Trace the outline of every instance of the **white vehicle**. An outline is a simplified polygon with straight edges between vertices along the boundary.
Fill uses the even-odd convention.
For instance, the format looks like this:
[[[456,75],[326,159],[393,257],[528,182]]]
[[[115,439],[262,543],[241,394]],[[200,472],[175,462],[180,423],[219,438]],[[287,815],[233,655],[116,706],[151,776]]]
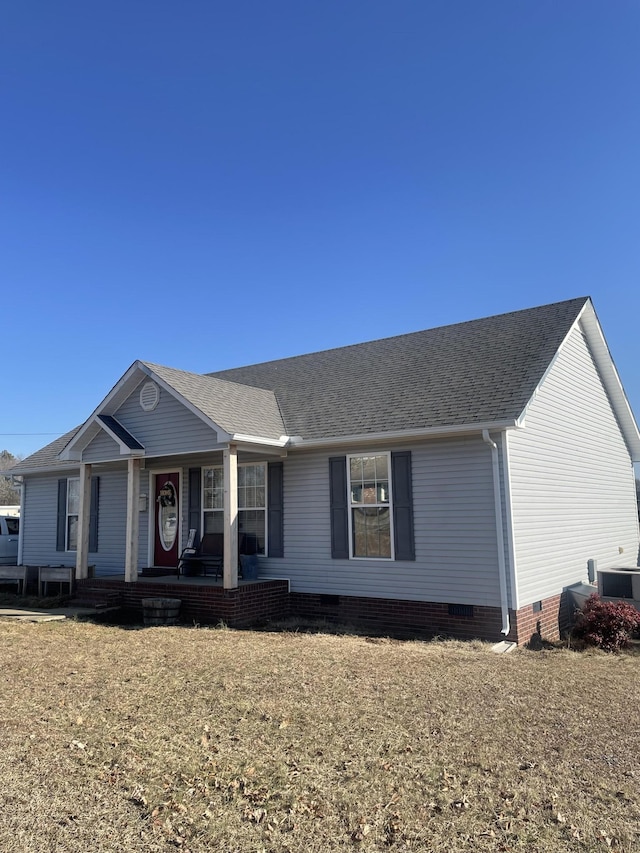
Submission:
[[[17,565],[20,518],[12,515],[0,515],[0,565]]]

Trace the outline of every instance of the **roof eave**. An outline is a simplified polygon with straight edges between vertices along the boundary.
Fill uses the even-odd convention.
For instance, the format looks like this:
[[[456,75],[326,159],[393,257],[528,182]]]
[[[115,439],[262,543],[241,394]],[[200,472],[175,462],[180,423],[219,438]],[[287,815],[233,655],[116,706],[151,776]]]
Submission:
[[[137,458],[146,456],[144,447],[130,447],[106,424],[102,420],[99,415],[92,415],[80,431],[85,440],[81,445],[76,439],[80,437],[78,433],[57,456],[62,461],[82,462],[84,450],[101,429],[106,434],[118,445],[120,456]],[[89,430],[89,427],[95,427],[97,430]]]
[[[248,444],[254,444],[273,447],[282,448],[288,447],[292,440],[290,436],[283,435],[278,438],[271,438],[245,434],[235,433],[229,437],[229,443]]]
[[[13,474],[20,476],[26,476],[46,474],[57,473],[63,473],[66,471],[77,471],[80,465],[79,461],[73,460],[64,460],[64,462],[59,462],[31,468],[19,468],[12,469]]]
[[[625,392],[592,302],[590,298],[588,298],[556,352],[518,419],[517,426],[524,427],[528,411],[558,359],[561,352],[576,328],[581,328],[585,336],[591,353],[628,449],[632,463],[640,462],[640,434],[636,420]]]
[[[416,439],[446,437],[480,433],[484,430],[501,431],[520,428],[515,418],[493,421],[456,425],[440,426],[409,430],[400,430],[326,437],[315,439],[305,439],[299,436],[290,437],[289,447],[293,449],[321,448],[331,446],[372,443],[378,443],[384,441],[408,441]]]
[[[625,392],[593,305],[589,302],[581,314],[579,318],[588,337],[597,367],[619,423],[633,462],[640,462],[640,434],[636,420]]]

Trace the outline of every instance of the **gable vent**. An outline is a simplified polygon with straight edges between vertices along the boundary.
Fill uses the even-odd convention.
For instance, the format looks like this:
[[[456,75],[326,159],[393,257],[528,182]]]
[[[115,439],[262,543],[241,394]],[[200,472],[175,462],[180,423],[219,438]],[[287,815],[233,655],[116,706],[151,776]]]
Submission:
[[[140,392],[140,406],[145,411],[152,411],[157,407],[160,395],[160,391],[158,387],[155,383],[149,381],[145,383]]]

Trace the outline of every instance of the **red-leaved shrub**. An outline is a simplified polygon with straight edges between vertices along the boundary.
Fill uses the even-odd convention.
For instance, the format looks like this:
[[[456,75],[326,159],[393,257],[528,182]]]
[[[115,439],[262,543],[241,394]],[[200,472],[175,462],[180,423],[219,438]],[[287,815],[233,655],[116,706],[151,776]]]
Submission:
[[[618,651],[628,646],[632,635],[640,629],[640,612],[627,602],[621,601],[602,601],[598,594],[594,593],[587,599],[583,608],[578,614],[573,634],[587,643],[598,647],[606,651]]]

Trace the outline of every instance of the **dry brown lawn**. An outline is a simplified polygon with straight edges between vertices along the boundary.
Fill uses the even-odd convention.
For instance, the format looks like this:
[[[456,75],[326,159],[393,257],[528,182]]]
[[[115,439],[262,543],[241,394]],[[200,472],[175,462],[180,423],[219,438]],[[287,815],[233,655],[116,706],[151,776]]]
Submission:
[[[640,851],[640,694],[637,656],[552,650],[498,656],[481,644],[404,642],[324,634],[242,632],[181,628],[129,630],[77,622],[22,624],[0,620],[1,691],[0,696],[0,847],[1,853],[199,851],[463,851]]]

